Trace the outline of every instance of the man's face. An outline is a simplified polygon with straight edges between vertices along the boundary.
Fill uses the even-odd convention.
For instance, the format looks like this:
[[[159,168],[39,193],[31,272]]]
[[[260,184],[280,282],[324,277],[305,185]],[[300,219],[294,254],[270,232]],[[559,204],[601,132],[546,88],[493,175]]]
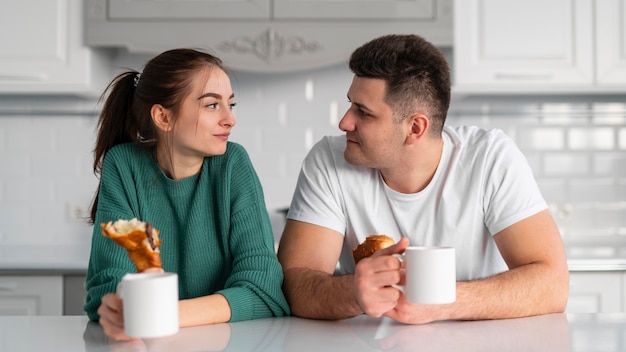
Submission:
[[[365,78],[354,76],[353,80],[347,95],[351,105],[339,123],[339,128],[346,132],[347,144],[344,154],[345,160],[354,165],[363,166],[379,169],[393,168],[397,163],[402,147],[405,141],[405,124],[395,122],[392,109],[384,100],[386,92],[386,82],[380,79]]]

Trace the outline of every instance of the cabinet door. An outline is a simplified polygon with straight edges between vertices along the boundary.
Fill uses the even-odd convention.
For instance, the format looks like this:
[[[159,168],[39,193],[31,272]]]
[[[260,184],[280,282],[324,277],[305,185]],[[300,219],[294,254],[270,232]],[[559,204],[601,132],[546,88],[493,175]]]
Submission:
[[[90,49],[82,45],[82,0],[30,0],[28,1],[11,1],[9,5],[3,6],[0,15],[0,93],[98,93],[105,87],[102,83],[110,76],[103,66],[98,66],[100,57],[93,54]]]
[[[62,315],[63,309],[63,280],[61,276],[0,276],[0,315]]]
[[[622,299],[623,274],[620,272],[572,272],[570,275],[570,290],[568,303],[566,313],[615,313],[624,311]]]
[[[235,1],[213,0],[108,0],[108,17],[113,20],[152,19],[174,20],[189,19],[268,19],[270,16],[270,0],[253,0]]]
[[[623,88],[626,86],[626,0],[600,0],[596,2],[596,21],[597,79],[598,85],[605,86],[612,86],[617,85]]]
[[[381,19],[394,20],[403,19],[432,20],[436,18],[436,12],[435,1],[429,0],[372,0],[365,2],[350,0],[273,0],[274,4],[274,18],[279,19],[373,19],[379,20]]]
[[[589,85],[593,83],[592,0],[553,0],[549,1],[535,0],[455,0],[454,5],[454,35],[455,83],[459,86],[472,86],[478,90],[482,87],[499,91],[508,87],[514,90],[525,87],[542,88],[567,87],[571,84],[584,84]]]

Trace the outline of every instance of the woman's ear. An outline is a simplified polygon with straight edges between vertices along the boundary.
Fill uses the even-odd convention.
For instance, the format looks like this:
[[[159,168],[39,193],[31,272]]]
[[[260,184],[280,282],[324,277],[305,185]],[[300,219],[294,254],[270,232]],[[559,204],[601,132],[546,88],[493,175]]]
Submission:
[[[169,110],[165,108],[159,104],[155,104],[151,107],[150,114],[151,112],[151,117],[157,128],[164,132],[168,132],[172,130],[173,126],[173,121]]]
[[[412,144],[416,142],[426,135],[427,131],[429,127],[429,121],[428,117],[422,114],[416,113],[405,120],[410,124],[409,129],[407,136],[407,144]]]

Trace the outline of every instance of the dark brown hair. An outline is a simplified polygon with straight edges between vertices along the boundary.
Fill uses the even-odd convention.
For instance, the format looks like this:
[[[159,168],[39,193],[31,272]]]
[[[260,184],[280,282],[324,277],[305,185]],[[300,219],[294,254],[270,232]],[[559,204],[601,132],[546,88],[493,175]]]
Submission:
[[[151,107],[157,103],[172,111],[175,117],[182,102],[189,93],[195,76],[204,69],[216,67],[226,71],[220,59],[207,53],[192,49],[183,48],[166,51],[148,61],[144,68],[142,74],[134,70],[129,70],[116,76],[106,88],[100,98],[104,102],[98,123],[97,139],[94,151],[94,160],[93,169],[98,178],[101,174],[103,161],[107,152],[116,145],[123,143],[132,142],[145,148],[154,149],[158,140],[156,129],[151,117]],[[96,212],[100,187],[98,186],[91,208],[90,223],[94,223]]]
[[[432,44],[421,37],[416,35],[387,35],[372,40],[357,48],[350,57],[349,66],[355,76],[385,80],[387,89],[385,101],[392,108],[396,121],[400,121],[418,111],[429,117],[431,126],[431,134],[440,136],[443,128],[450,102],[451,89],[450,72],[449,66],[442,52]]]

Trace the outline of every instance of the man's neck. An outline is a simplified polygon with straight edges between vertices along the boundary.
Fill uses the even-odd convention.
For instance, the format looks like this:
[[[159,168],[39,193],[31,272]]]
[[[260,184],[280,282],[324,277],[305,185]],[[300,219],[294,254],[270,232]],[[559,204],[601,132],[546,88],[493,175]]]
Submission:
[[[410,194],[420,192],[430,183],[434,176],[442,156],[443,148],[443,138],[433,139],[430,138],[412,146],[407,150],[407,154],[405,158],[393,168],[379,170],[385,182],[390,188],[399,193]]]

